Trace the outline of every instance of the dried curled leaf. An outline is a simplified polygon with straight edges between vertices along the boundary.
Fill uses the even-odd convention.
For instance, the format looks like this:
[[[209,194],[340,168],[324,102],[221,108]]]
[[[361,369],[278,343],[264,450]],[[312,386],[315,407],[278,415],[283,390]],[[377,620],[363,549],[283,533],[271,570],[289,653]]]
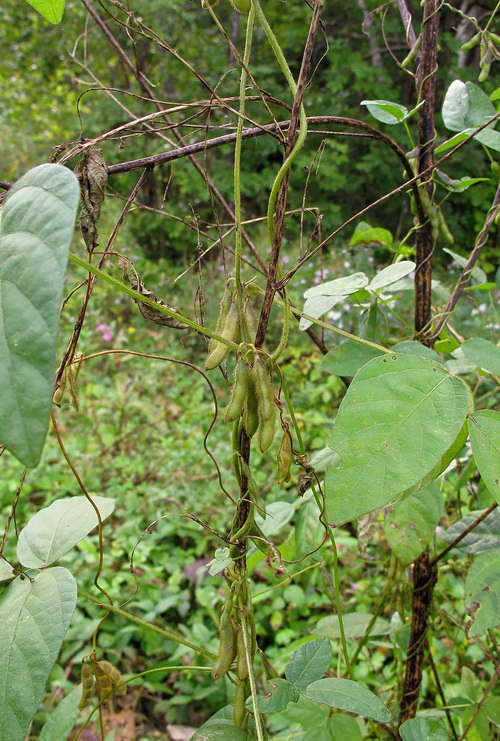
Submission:
[[[67,387],[70,394],[70,403],[76,411],[79,411],[79,396],[77,384],[77,380],[83,356],[83,352],[76,352],[72,362],[67,364],[64,369],[60,385],[53,394],[53,402],[58,406],[60,406]]]
[[[100,216],[102,203],[104,199],[108,176],[103,154],[101,150],[92,146],[85,149],[82,158],[75,167],[74,172],[80,176],[81,201],[82,205],[80,226],[88,251],[92,252],[98,244],[97,222]]]
[[[118,262],[118,266],[122,270],[124,279],[130,285],[132,289],[151,301],[172,311],[178,313],[177,308],[170,306],[161,300],[157,299],[156,295],[145,287],[140,278],[132,262],[127,258],[121,255]],[[140,312],[144,319],[150,323],[177,329],[185,329],[189,326],[173,317],[171,317],[149,305],[134,299],[138,306]]]

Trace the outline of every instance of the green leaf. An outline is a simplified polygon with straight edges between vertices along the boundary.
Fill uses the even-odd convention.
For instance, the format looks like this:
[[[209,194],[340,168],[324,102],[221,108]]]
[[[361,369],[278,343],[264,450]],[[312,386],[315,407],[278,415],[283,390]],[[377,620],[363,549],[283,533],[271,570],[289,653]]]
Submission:
[[[345,637],[351,639],[360,638],[364,636],[373,617],[371,614],[360,612],[355,612],[342,615]],[[337,639],[341,636],[339,624],[339,619],[337,615],[329,615],[320,619],[317,624],[312,630],[314,634],[324,636],[331,639]],[[377,617],[374,622],[370,630],[370,635],[375,636],[388,635],[391,631],[391,627],[389,622],[382,618]]]
[[[362,736],[360,728],[355,718],[344,714],[335,714],[328,722],[328,731],[330,732],[332,741],[339,739],[344,739],[347,741],[362,741]]]
[[[496,508],[454,547],[468,554],[480,555],[479,554],[500,550],[500,510]],[[444,532],[440,534],[440,538],[446,542],[451,543],[482,514],[485,510],[471,511],[462,519]]]
[[[416,355],[429,358],[438,362],[442,362],[438,353],[416,341],[412,340],[405,340],[397,343],[392,347],[393,351],[399,354],[407,354]]]
[[[266,506],[266,512],[267,516],[265,521],[259,513],[256,514],[255,519],[262,533],[267,537],[278,532],[291,520],[295,513],[295,506],[291,503],[283,501],[276,501]]]
[[[391,284],[395,283],[402,278],[406,276],[415,269],[416,266],[414,262],[410,261],[402,261],[388,266],[378,273],[371,281],[367,288],[371,291],[377,291]]]
[[[494,628],[500,624],[500,602],[497,597],[500,592],[500,552],[495,552],[482,555],[475,559],[467,574],[465,585],[465,599],[466,611],[469,618],[466,624],[466,632],[469,637],[480,635],[490,628]]]
[[[391,721],[391,713],[378,697],[355,681],[336,678],[326,678],[314,682],[308,686],[304,693],[307,697],[323,704],[376,720],[380,722],[387,723]]]
[[[221,572],[232,564],[232,559],[229,555],[229,548],[225,547],[223,548],[216,549],[215,554],[214,553],[215,558],[206,565],[209,569],[209,575],[214,576]]]
[[[303,690],[312,682],[322,678],[329,667],[332,657],[332,652],[330,642],[325,638],[317,638],[302,645],[292,656],[285,668],[285,675],[290,682],[299,690]]]
[[[395,504],[394,508],[387,518],[384,524],[385,535],[393,553],[405,565],[410,563],[422,553],[432,539],[443,510],[443,497],[439,488],[436,484],[432,484],[420,491],[411,494],[402,501]]]
[[[15,184],[6,197],[0,228],[0,386],[0,440],[25,466],[34,467],[39,463],[48,428],[54,380],[56,339],[59,320],[59,310],[69,247],[72,235],[79,195],[78,180],[70,170],[56,164],[45,164],[31,170]]]
[[[495,107],[486,94],[477,86],[470,82],[464,83],[456,79],[447,90],[443,103],[442,112],[443,122],[449,130],[461,132],[468,128],[481,126],[496,114]]]
[[[318,295],[307,299],[304,304],[303,311],[304,313],[317,319],[330,310],[333,306],[342,301],[347,297],[345,295],[329,296]],[[304,317],[301,317],[299,325],[299,331],[303,331],[309,328],[314,323]]]
[[[469,422],[469,430],[474,458],[478,469],[485,484],[495,501],[500,504],[500,412],[492,410],[480,410],[471,415]]]
[[[317,296],[343,296],[350,295],[368,284],[368,277],[363,273],[359,272],[354,274],[330,281],[321,284],[308,289],[304,294],[304,298],[308,299]]]
[[[480,178],[468,177],[466,176],[459,179],[455,180],[450,179],[446,182],[443,183],[444,187],[448,190],[452,192],[462,192],[466,190],[473,185],[479,182],[489,181],[489,178]]]
[[[399,733],[403,741],[448,741],[448,734],[442,718],[420,717],[410,719],[404,722],[399,728]]]
[[[98,518],[94,507],[83,495],[69,498],[55,500],[51,505],[38,511],[27,524],[20,534],[17,547],[17,553],[19,560],[24,567],[33,568],[43,568],[57,560],[98,525]],[[116,500],[95,495],[92,500],[99,511],[101,520],[106,519],[113,511]]]
[[[65,0],[25,0],[48,21],[53,24],[58,24],[61,20],[64,12]]]
[[[232,725],[218,724],[210,724],[205,728],[201,728],[191,737],[190,741],[247,741],[247,734]]]
[[[359,245],[380,245],[391,249],[393,242],[393,238],[392,233],[388,230],[383,228],[377,227],[374,228],[370,227],[368,229],[364,228],[366,224],[362,223],[358,225],[349,242],[349,246],[352,247]]]
[[[0,557],[0,582],[15,578],[12,570],[12,568],[7,561]]]
[[[38,738],[38,741],[65,741],[72,729],[79,715],[78,705],[81,699],[82,687],[79,685],[63,699],[51,713],[44,725]]]
[[[295,552],[294,559],[301,559],[316,548],[322,543],[324,532],[324,528],[320,521],[320,514],[319,509],[313,498],[301,507],[297,515],[295,527]],[[311,557],[317,560],[322,560],[321,549],[313,553]]]
[[[460,686],[465,697],[469,699],[473,703],[478,702],[483,694],[483,689],[481,683],[472,670],[464,666],[461,671],[461,675]]]
[[[487,282],[487,277],[483,270],[475,266],[471,272],[471,276],[474,282],[481,284]],[[468,260],[464,257],[458,254],[447,248],[443,248],[443,251],[450,255],[462,268],[465,268]]]
[[[364,100],[359,104],[365,105],[373,117],[377,120],[387,124],[393,125],[403,122],[408,115],[408,109],[402,105],[383,100]]]
[[[381,356],[380,352],[369,346],[350,340],[345,340],[334,347],[321,359],[321,367],[327,372],[334,375],[343,376],[354,376],[362,366],[364,366],[368,361]]]
[[[477,366],[493,374],[500,375],[500,347],[485,339],[477,337],[467,340],[462,346],[463,352],[466,358]]]
[[[76,582],[68,570],[58,567],[35,574],[26,574],[24,579],[17,578],[0,594],[0,666],[4,668],[0,673],[0,740],[5,741],[24,741],[31,721],[43,696],[47,680],[58,655],[64,636],[68,628],[76,603]]]
[[[470,128],[455,135],[438,146],[435,150],[435,154],[440,154],[456,146],[470,137],[471,133],[474,133],[474,128]]]
[[[485,712],[487,716],[490,721],[500,727],[500,696],[495,696],[489,695],[485,701],[483,707]]]
[[[330,445],[341,456],[342,464],[340,468],[328,467],[325,479],[325,510],[328,523],[341,524],[381,507],[429,484],[446,468],[465,442],[467,432],[466,417],[473,407],[470,390],[461,380],[453,376],[442,366],[426,358],[415,356],[394,354],[370,360],[355,376],[340,406],[332,432]]]
[[[299,693],[297,689],[285,679],[281,678],[275,678],[267,681],[264,686],[264,691],[268,690],[266,695],[258,698],[257,704],[259,712],[267,714],[282,712],[287,708],[288,704],[297,702],[299,698]],[[246,706],[249,711],[253,713],[253,704],[252,699],[250,696],[246,702]]]

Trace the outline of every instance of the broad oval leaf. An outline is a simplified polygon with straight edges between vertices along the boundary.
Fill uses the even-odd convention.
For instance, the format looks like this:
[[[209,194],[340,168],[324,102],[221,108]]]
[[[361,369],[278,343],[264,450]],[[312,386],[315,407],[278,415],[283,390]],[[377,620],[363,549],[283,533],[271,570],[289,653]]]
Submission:
[[[462,344],[462,349],[466,358],[477,366],[493,374],[500,375],[500,347],[483,338],[477,337],[468,340]]]
[[[70,170],[56,164],[46,164],[35,168],[22,177],[8,193],[2,212],[0,227],[0,389],[0,440],[25,466],[34,467],[39,463],[48,428],[54,380],[55,360],[55,348],[59,319],[59,309],[70,242],[72,236],[79,196],[78,180]]]
[[[397,502],[384,523],[385,535],[393,553],[403,564],[407,565],[420,555],[431,541],[443,510],[443,496],[437,484],[432,484],[422,490],[411,494],[401,502]]]
[[[304,693],[307,697],[323,704],[376,720],[380,722],[387,723],[391,721],[391,713],[378,697],[357,682],[351,680],[336,678],[326,678],[314,682],[307,687]]]
[[[469,554],[477,555],[494,551],[500,551],[500,510],[496,508],[466,536],[455,546],[457,549]],[[470,512],[462,519],[449,528],[443,533],[439,537],[446,542],[451,543],[482,514],[484,510]]]
[[[11,579],[15,576],[9,563],[2,558],[0,558],[0,582],[5,581]]]
[[[366,106],[368,110],[375,119],[387,124],[394,125],[404,121],[408,114],[408,109],[405,107],[399,104],[384,100],[364,100],[359,104]]]
[[[55,500],[51,505],[38,511],[20,533],[17,548],[17,554],[22,565],[29,568],[43,568],[57,560],[98,525],[98,518],[95,509],[85,496],[76,496],[70,498]],[[99,511],[101,521],[108,517],[113,511],[116,500],[95,495],[92,500]]]
[[[61,20],[64,12],[65,0],[25,0],[48,21],[53,24],[58,24]]]
[[[402,261],[388,266],[378,273],[371,281],[367,288],[369,290],[376,291],[394,283],[406,276],[415,269],[416,265],[413,261]]]
[[[346,340],[333,347],[323,358],[321,361],[322,368],[329,373],[340,376],[354,376],[362,366],[375,357],[380,357],[381,353],[377,350],[367,345],[351,340]]]
[[[483,284],[487,281],[487,277],[483,270],[476,265],[471,271],[471,276],[473,283],[478,284]],[[465,268],[467,264],[467,258],[460,255],[447,248],[443,248],[443,251],[450,255],[462,268]]]
[[[371,623],[369,631],[369,635],[375,636],[388,635],[391,631],[391,626],[389,622],[382,618],[376,617],[372,624],[373,615],[364,612],[344,613],[342,617],[345,637],[349,639],[361,638],[365,635]],[[338,615],[329,615],[320,619],[317,624],[312,630],[314,634],[324,636],[331,639],[337,639],[341,637]]]
[[[469,431],[474,458],[478,469],[485,484],[495,501],[500,505],[500,412],[493,410],[480,410],[471,415],[469,422]]]
[[[341,456],[341,468],[328,467],[325,479],[325,511],[328,522],[338,525],[379,508],[432,482],[447,466],[465,442],[467,432],[465,420],[468,412],[472,411],[472,396],[467,386],[434,361],[418,356],[393,354],[371,360],[355,376],[340,406],[332,432],[330,446]]]
[[[498,598],[500,591],[500,553],[496,552],[482,555],[475,559],[467,574],[465,585],[465,599],[466,611],[469,618],[466,624],[466,632],[468,636],[473,637],[482,634],[487,630],[500,625],[500,602]]]
[[[27,574],[24,579],[17,578],[0,594],[0,666],[4,668],[0,673],[0,741],[24,741],[31,721],[43,696],[47,680],[56,659],[76,605],[76,583],[70,572],[63,568],[57,567],[34,574]]]
[[[232,725],[220,724],[210,724],[205,728],[201,728],[191,737],[190,741],[247,741],[247,734]]]
[[[315,318],[318,319],[335,305],[345,299],[346,295],[338,295],[334,296],[330,295],[318,295],[307,299],[306,298],[303,309],[303,313]],[[303,331],[309,328],[314,323],[305,317],[301,317],[298,330]]]
[[[81,683],[71,691],[57,706],[51,713],[42,728],[38,741],[65,741],[70,733],[79,715],[79,711],[78,707],[82,693]]]
[[[364,273],[360,272],[354,274],[326,282],[308,289],[304,294],[304,298],[308,299],[317,296],[344,296],[354,293],[368,284],[368,278]]]
[[[481,126],[496,114],[495,107],[486,94],[477,86],[470,82],[464,83],[459,80],[455,80],[448,89],[443,102],[442,113],[444,124],[449,130],[462,132],[466,128]]]
[[[302,645],[292,656],[285,668],[285,675],[290,682],[299,690],[303,690],[312,682],[322,678],[329,667],[332,657],[332,652],[330,642],[325,638],[317,638]]]
[[[403,741],[448,741],[448,734],[445,725],[441,718],[428,718],[413,718],[406,721],[399,727],[399,733]]]
[[[295,513],[295,506],[291,503],[283,501],[276,501],[266,506],[266,517],[265,521],[259,513],[256,514],[255,519],[262,532],[266,537],[277,533],[291,520]]]
[[[284,711],[290,702],[294,703],[298,701],[299,697],[299,692],[290,682],[283,678],[269,679],[265,684],[263,688],[267,694],[258,698],[257,706],[260,713],[270,714]],[[246,706],[249,711],[253,713],[254,708],[252,699],[250,696],[246,702]]]
[[[441,359],[438,353],[432,349],[427,347],[416,341],[412,340],[406,340],[396,343],[392,348],[393,351],[399,354],[405,354],[416,355],[429,358],[441,363]]]

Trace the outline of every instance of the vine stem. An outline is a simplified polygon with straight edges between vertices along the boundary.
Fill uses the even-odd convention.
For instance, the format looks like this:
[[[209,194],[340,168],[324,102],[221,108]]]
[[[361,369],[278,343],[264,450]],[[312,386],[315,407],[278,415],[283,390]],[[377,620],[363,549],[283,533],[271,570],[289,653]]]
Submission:
[[[250,58],[255,15],[255,9],[253,3],[248,16],[244,51],[241,69],[239,96],[239,115],[237,125],[234,159],[234,202],[235,224],[235,280],[239,314],[242,316],[243,307],[242,302],[241,269],[242,243],[241,185],[241,161],[242,141],[243,123],[245,112],[245,90],[247,78],[247,70]]]
[[[241,618],[242,636],[246,654],[248,667],[248,677],[250,688],[255,724],[255,728],[257,735],[257,741],[264,741],[264,737],[262,727],[262,722],[257,703],[257,694],[254,670],[253,669],[253,663],[248,638],[246,617],[243,609],[241,612]]]

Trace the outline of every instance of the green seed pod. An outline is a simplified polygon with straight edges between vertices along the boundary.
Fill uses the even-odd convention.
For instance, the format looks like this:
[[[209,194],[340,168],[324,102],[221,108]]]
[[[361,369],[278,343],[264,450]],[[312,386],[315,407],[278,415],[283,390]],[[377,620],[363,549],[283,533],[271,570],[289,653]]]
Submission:
[[[454,244],[454,238],[450,230],[446,221],[443,213],[441,209],[438,209],[437,213],[440,233],[448,244]]]
[[[290,479],[290,468],[293,461],[292,440],[289,430],[287,428],[284,432],[277,455],[278,475],[278,484],[286,482]]]
[[[226,674],[235,660],[237,651],[235,629],[227,609],[221,615],[221,622],[219,632],[219,637],[220,641],[218,654],[212,670],[212,676],[214,680],[221,678]]]
[[[239,332],[239,328],[238,313],[236,304],[233,300],[225,321],[223,329],[220,334],[220,336],[232,342],[237,340]],[[205,361],[205,366],[206,370],[210,370],[219,366],[226,358],[230,351],[230,346],[224,343],[216,341],[215,345]]]
[[[275,417],[273,417],[260,423],[259,430],[259,446],[262,453],[264,453],[271,445],[274,439],[275,433]]]
[[[252,372],[254,381],[255,392],[257,397],[260,422],[267,421],[274,417],[276,410],[274,391],[271,378],[263,360],[259,357],[257,357],[254,364]]]
[[[231,307],[233,295],[233,291],[227,283],[226,288],[220,303],[219,312],[215,330],[216,334],[221,335],[225,325],[225,323]],[[218,341],[212,338],[209,343],[208,348],[209,355],[218,343]]]
[[[234,379],[230,400],[226,409],[224,417],[226,423],[234,422],[240,417],[247,394],[247,390],[249,383],[249,373],[248,368],[241,356],[237,361],[235,368]]]
[[[81,668],[81,673],[82,695],[78,707],[79,711],[86,708],[94,695],[94,680],[92,667],[90,664],[83,662]]]
[[[414,45],[408,54],[405,58],[401,63],[401,68],[407,68],[414,60],[421,47],[422,37],[423,36],[419,35]]]
[[[259,425],[259,418],[258,403],[252,375],[249,372],[249,383],[247,389],[247,394],[244,408],[243,423],[247,434],[250,438],[257,432]]]
[[[494,33],[490,31],[487,31],[486,34],[489,39],[495,44],[500,44],[500,35]]]
[[[250,12],[251,6],[252,5],[251,0],[231,0],[231,3],[235,9],[242,13],[246,14]]]
[[[248,298],[245,302],[243,316],[243,338],[245,342],[252,343],[254,342],[257,330],[257,321],[255,312]]]
[[[480,39],[481,35],[481,33],[476,33],[470,40],[466,42],[460,47],[460,51],[467,51],[471,50],[476,46]]]
[[[491,169],[494,176],[499,180],[500,180],[500,163],[493,160],[490,164]]]
[[[245,648],[245,644],[243,638],[243,628],[239,626],[237,637],[237,666],[236,673],[239,680],[243,681],[247,679],[249,675],[249,670],[247,657]]]
[[[233,702],[233,723],[236,728],[243,728],[247,717],[247,712],[245,706],[245,702],[248,695],[246,681],[242,681],[237,684],[235,690]]]

